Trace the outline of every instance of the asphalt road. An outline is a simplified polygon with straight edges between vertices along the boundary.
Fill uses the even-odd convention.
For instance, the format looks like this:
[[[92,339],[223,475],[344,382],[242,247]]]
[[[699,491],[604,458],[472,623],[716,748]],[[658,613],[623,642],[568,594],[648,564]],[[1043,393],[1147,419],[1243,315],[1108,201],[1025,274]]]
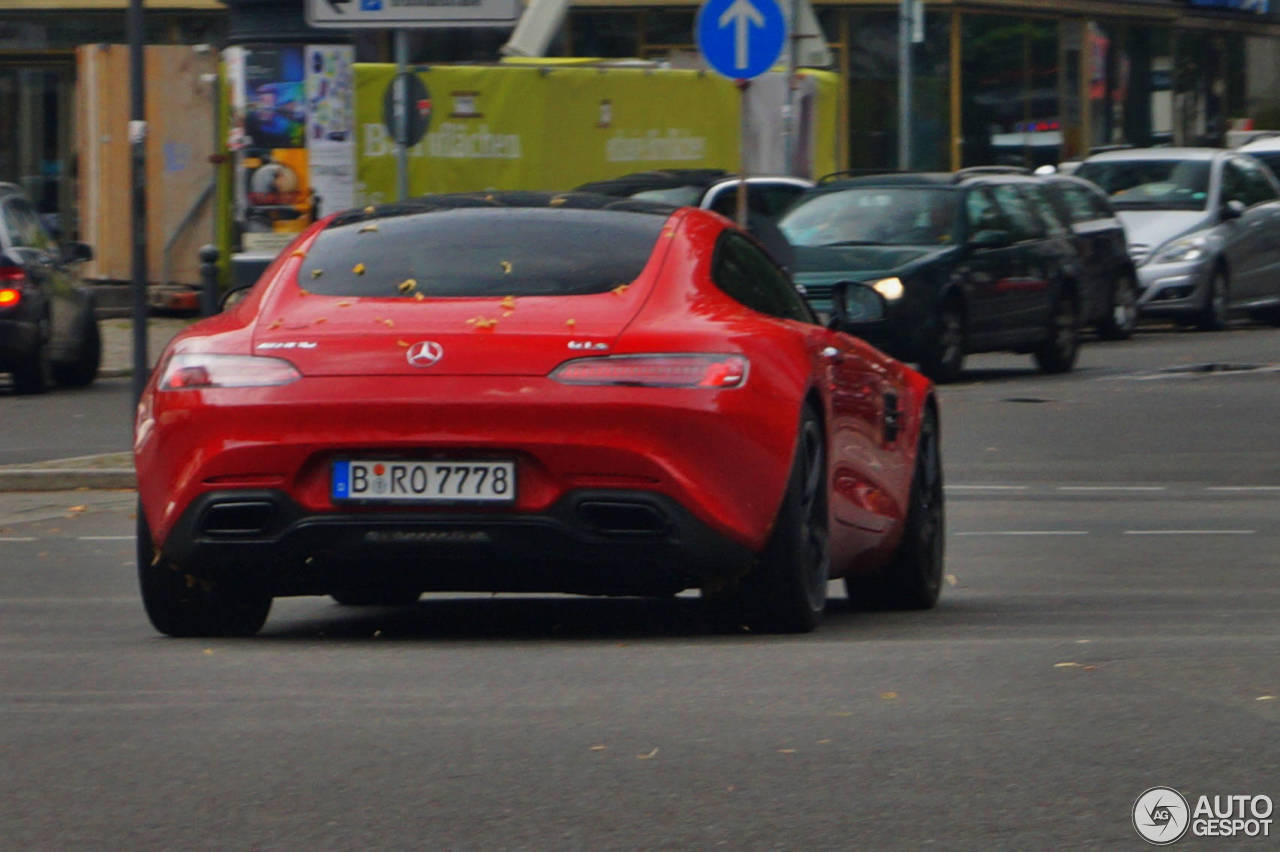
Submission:
[[[821,631],[801,638],[713,634],[692,597],[660,602],[513,596],[436,596],[407,609],[343,608],[321,598],[281,600],[256,640],[167,640],[147,626],[134,588],[130,492],[0,494],[0,729],[6,790],[0,798],[0,849],[555,849],[1146,848],[1130,824],[1132,803],[1148,787],[1167,784],[1187,795],[1265,794],[1280,801],[1280,393],[1280,371],[1157,372],[1188,364],[1273,365],[1280,361],[1280,331],[1252,326],[1217,335],[1147,333],[1128,343],[1090,345],[1076,374],[1043,378],[1016,356],[980,356],[968,381],[942,390],[948,500],[948,585],[938,610],[922,613],[858,612],[837,594]],[[1268,839],[1182,839],[1179,849],[1276,848],[1277,822]]]

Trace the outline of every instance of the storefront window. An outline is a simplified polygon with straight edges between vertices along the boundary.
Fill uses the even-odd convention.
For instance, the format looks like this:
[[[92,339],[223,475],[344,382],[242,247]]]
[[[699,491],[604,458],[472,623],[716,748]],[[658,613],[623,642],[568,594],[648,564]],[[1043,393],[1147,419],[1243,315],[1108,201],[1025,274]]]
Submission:
[[[572,14],[569,21],[570,55],[580,57],[625,58],[637,57],[640,53],[639,27],[636,13],[627,12],[578,12]]]
[[[1059,162],[1063,143],[1062,123],[1059,106],[1059,60],[1058,27],[1056,21],[984,15],[965,15],[963,22],[963,51],[962,161],[966,166],[995,164],[1031,167]]]

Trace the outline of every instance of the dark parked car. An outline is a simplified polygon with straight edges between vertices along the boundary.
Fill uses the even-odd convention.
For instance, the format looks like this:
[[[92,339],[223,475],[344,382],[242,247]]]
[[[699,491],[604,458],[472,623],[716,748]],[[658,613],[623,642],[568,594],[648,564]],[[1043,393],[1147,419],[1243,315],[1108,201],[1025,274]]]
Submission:
[[[1129,256],[1125,228],[1104,192],[1088,181],[1064,175],[1054,175],[1041,179],[1041,188],[1061,220],[1069,225],[1074,235],[1085,277],[1090,282],[1086,289],[1096,294],[1094,312],[1086,321],[1095,325],[1100,336],[1107,339],[1126,339],[1132,335],[1137,321],[1137,289],[1135,268]]]
[[[784,215],[778,225],[796,252],[796,276],[817,311],[830,312],[832,293],[839,282],[850,281],[875,290],[888,303],[883,317],[863,329],[863,336],[895,356],[918,363],[935,381],[952,381],[960,374],[966,353],[1001,350],[1030,353],[1045,372],[1065,372],[1075,364],[1081,320],[1092,310],[1079,257],[1068,231],[1047,212],[1037,179],[996,170],[947,174],[890,174],[834,180],[814,188]]]
[[[20,188],[9,184],[0,184],[0,372],[11,372],[15,392],[26,394],[44,392],[52,379],[69,386],[88,386],[96,376],[102,352],[92,294],[74,270],[74,264],[93,258],[91,248],[83,243],[72,242],[59,247]]]

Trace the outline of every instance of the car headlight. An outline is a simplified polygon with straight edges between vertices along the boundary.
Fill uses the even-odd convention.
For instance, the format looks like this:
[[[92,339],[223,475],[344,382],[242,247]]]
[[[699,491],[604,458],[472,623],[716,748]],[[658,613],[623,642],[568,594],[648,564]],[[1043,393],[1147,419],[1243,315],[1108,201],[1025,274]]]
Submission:
[[[904,292],[904,286],[901,280],[897,276],[881,279],[874,282],[871,287],[888,301],[895,301],[903,296]]]
[[[1207,253],[1207,239],[1203,236],[1192,236],[1173,240],[1155,252],[1152,258],[1153,263],[1173,263],[1194,261],[1203,258]]]

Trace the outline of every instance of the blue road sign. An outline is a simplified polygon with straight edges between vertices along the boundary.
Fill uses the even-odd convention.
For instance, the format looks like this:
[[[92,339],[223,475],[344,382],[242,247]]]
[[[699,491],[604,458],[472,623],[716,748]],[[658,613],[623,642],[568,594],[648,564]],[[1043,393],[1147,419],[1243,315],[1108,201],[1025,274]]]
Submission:
[[[783,13],[776,0],[706,0],[700,8],[695,26],[696,41],[702,54],[715,71],[734,79],[751,79],[767,71],[778,59],[786,39],[786,23]]]

